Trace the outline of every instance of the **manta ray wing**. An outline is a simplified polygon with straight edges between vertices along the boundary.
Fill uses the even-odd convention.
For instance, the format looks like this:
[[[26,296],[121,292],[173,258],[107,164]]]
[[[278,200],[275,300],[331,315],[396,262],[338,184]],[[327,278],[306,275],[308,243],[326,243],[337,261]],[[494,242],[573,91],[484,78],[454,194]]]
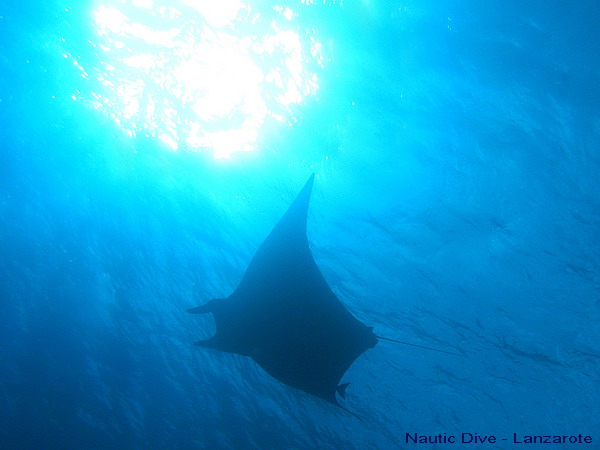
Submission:
[[[286,212],[261,245],[249,264],[237,289],[226,299],[215,299],[202,306],[187,311],[194,313],[213,313],[217,332],[209,339],[195,343],[200,346],[251,357],[269,374],[283,383],[319,397],[340,406],[335,396],[336,390],[342,394],[348,384],[339,385],[341,378],[353,362],[366,350],[376,345],[377,339],[371,329],[356,319],[342,304],[325,281],[310,251],[306,234],[307,212],[314,180],[313,174]]]

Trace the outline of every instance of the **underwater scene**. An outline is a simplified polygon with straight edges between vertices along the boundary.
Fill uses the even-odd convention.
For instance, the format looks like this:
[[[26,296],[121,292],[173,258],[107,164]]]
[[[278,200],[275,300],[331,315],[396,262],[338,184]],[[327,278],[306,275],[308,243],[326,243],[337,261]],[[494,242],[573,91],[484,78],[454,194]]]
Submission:
[[[600,4],[594,1],[474,0],[307,0],[278,2],[233,0],[3,0],[0,13],[0,449],[470,449],[600,449]]]

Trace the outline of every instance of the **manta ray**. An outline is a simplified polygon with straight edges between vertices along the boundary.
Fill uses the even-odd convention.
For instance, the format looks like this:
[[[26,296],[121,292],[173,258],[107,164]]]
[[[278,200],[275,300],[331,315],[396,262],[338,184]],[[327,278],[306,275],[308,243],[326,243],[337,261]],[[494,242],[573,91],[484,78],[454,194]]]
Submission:
[[[318,397],[351,413],[337,401],[336,392],[344,399],[348,383],[340,384],[343,375],[361,354],[376,345],[379,338],[428,349],[433,349],[377,336],[372,329],[361,322],[347,310],[326,282],[313,257],[309,247],[306,230],[308,209],[314,178],[313,173],[291,205],[257,250],[235,291],[226,298],[213,299],[201,306],[187,310],[194,314],[213,314],[217,332],[211,338],[195,342],[197,346],[250,357],[271,376],[287,385]]]

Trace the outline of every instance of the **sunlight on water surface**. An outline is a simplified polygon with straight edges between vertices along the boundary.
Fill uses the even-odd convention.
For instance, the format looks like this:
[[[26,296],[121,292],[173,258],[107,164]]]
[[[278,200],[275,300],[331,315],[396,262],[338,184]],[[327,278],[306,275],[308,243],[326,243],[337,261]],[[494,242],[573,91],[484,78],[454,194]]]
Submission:
[[[93,94],[92,104],[112,117],[123,130],[132,136],[142,134],[157,137],[173,150],[208,150],[217,158],[230,158],[235,152],[255,150],[262,127],[269,118],[284,123],[294,123],[299,106],[308,97],[314,97],[319,87],[316,71],[323,66],[321,47],[314,30],[301,30],[296,23],[297,14],[290,7],[274,6],[261,12],[238,0],[173,0],[169,2],[149,0],[101,1],[93,10],[93,23],[97,36],[93,44],[98,50],[100,64],[95,71],[85,70],[100,82]],[[306,8],[304,1],[297,7]]]

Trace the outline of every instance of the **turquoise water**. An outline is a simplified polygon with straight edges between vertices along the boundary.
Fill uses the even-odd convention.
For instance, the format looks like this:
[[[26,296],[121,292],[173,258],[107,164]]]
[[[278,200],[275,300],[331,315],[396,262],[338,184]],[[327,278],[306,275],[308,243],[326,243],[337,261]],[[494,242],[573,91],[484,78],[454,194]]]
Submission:
[[[591,435],[591,449],[600,442],[599,392],[600,342],[600,153],[600,11],[594,2],[477,1],[407,2],[326,2],[231,4],[228,11],[212,12],[180,2],[54,2],[3,4],[0,10],[0,290],[2,301],[0,312],[0,447],[13,449],[198,448],[348,449],[453,448],[461,444],[406,443],[406,434],[460,436],[464,433],[498,436],[498,441],[477,448],[512,448],[513,435]],[[191,344],[214,333],[212,320],[186,315],[185,309],[231,293],[259,245],[312,172],[317,173],[308,219],[308,239],[316,261],[335,293],[352,313],[382,336],[468,354],[465,359],[385,342],[361,355],[342,380],[351,382],[344,405],[362,418],[362,422],[328,404],[273,380],[248,358],[200,350]]]

